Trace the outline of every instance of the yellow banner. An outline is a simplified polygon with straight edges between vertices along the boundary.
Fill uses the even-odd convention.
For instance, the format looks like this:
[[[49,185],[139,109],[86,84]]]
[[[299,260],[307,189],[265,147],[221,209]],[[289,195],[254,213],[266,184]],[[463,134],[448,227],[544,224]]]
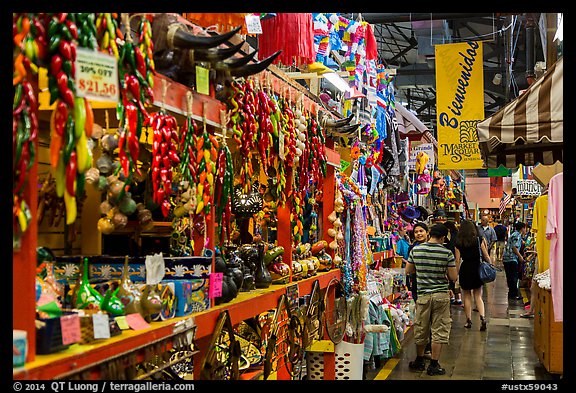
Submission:
[[[479,169],[485,167],[480,151],[476,127],[477,123],[484,119],[484,89],[483,66],[483,51],[482,42],[466,42],[462,43],[435,45],[437,112],[438,156],[438,169]]]

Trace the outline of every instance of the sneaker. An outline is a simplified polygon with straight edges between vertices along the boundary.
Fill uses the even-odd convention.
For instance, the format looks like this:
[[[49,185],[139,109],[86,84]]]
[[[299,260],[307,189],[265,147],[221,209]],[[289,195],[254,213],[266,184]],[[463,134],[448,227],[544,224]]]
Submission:
[[[410,361],[409,364],[409,368],[413,370],[423,371],[426,367],[424,361],[418,362],[420,361]]]
[[[528,313],[521,314],[520,317],[523,318],[534,318],[534,314],[528,312]]]
[[[429,365],[427,369],[427,374],[432,376],[435,375],[444,375],[446,372],[446,370],[439,365],[441,364],[437,364],[437,366],[435,366]]]

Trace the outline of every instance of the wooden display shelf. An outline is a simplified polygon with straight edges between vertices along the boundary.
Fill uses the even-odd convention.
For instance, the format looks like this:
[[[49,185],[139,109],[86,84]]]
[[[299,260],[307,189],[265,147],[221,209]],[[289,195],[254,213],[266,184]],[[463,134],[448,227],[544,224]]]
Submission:
[[[563,322],[555,322],[554,311],[552,301],[552,295],[551,291],[543,288],[537,287],[536,292],[536,301],[534,307],[534,341],[533,343],[534,349],[541,363],[549,373],[556,374],[563,374]]]
[[[327,272],[321,272],[313,276],[293,283],[277,285],[272,285],[268,288],[253,290],[249,292],[240,292],[236,298],[229,302],[212,307],[208,310],[182,317],[174,318],[166,321],[152,322],[150,328],[138,331],[127,330],[118,336],[88,345],[74,344],[64,351],[47,355],[37,355],[34,361],[27,363],[23,368],[13,369],[13,379],[28,380],[48,380],[71,374],[97,365],[102,362],[126,353],[126,354],[168,338],[178,333],[175,329],[176,323],[193,317],[196,328],[196,338],[207,337],[213,333],[220,311],[228,309],[233,325],[268,310],[276,308],[279,297],[286,292],[286,286],[298,285],[299,296],[311,293],[314,281],[318,280],[321,288],[326,288],[333,278],[340,279],[340,269],[334,269]]]
[[[192,117],[197,121],[203,121],[205,116],[207,125],[218,128],[222,127],[221,122],[220,111],[226,111],[226,106],[214,97],[196,92],[189,87],[176,82],[165,76],[158,73],[154,76],[154,85],[153,89],[154,97],[154,105],[147,107],[148,112],[152,113],[163,107],[177,118],[178,124],[182,123],[187,113],[187,92],[192,93]],[[50,104],[50,94],[48,90],[48,77],[46,68],[40,66],[38,79],[39,92],[38,96],[39,108],[39,119],[44,121],[48,124],[52,111],[56,108],[56,103]],[[116,116],[116,102],[102,102],[89,100],[94,112],[94,122],[104,127],[107,112],[110,128],[115,128],[119,125]],[[166,94],[164,95],[164,87],[166,85]]]

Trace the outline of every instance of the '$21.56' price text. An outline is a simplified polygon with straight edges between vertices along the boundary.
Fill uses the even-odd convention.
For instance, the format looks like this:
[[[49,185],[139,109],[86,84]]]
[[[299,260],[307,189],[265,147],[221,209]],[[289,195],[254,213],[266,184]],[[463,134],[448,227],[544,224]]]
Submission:
[[[83,92],[97,95],[106,96],[112,96],[116,95],[116,85],[112,83],[101,82],[93,80],[88,79],[88,80],[81,78],[78,82],[78,88]]]

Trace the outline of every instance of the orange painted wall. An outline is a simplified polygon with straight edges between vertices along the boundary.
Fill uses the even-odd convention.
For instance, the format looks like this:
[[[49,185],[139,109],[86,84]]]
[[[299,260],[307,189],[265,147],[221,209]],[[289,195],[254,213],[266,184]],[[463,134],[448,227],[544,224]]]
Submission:
[[[490,177],[482,178],[466,177],[465,184],[465,193],[468,203],[473,202],[477,203],[479,208],[498,208],[499,206],[500,198],[490,198]],[[511,194],[512,185],[512,181],[511,177],[503,177],[503,189],[507,194]]]

